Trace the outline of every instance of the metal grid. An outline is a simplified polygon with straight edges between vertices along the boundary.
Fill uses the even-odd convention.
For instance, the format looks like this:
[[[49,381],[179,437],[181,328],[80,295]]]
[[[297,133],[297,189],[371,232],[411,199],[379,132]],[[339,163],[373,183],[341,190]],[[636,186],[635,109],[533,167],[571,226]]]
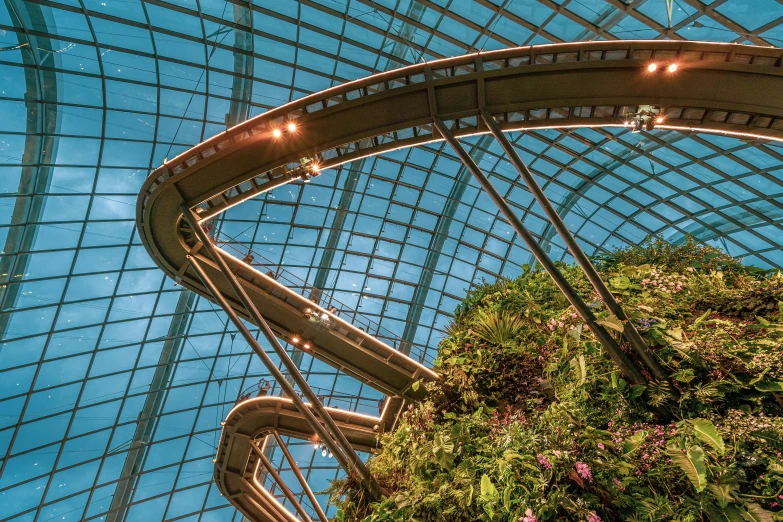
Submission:
[[[233,123],[326,87],[401,65],[483,49],[586,39],[683,38],[780,46],[783,41],[783,3],[778,0],[676,0],[670,27],[664,0],[594,0],[282,1],[268,2],[97,0],[6,0],[0,8],[0,238],[2,242],[0,338],[0,519],[31,520],[227,520],[240,518],[210,483],[219,422],[241,393],[266,374],[214,305],[182,292],[151,263],[135,236],[133,205],[139,185],[151,168]],[[307,186],[286,186],[226,212],[221,230],[417,344],[433,350],[450,313],[472,283],[518,274],[531,258],[448,149],[437,145],[372,158],[320,176]],[[783,147],[712,136],[657,131],[635,134],[622,130],[536,131],[513,139],[587,252],[638,242],[652,232],[678,241],[686,232],[761,266],[782,266]],[[564,257],[563,247],[490,138],[467,140],[473,156],[555,258]],[[348,407],[373,413],[379,394],[305,355],[299,364],[311,384]],[[324,489],[337,470],[309,444],[292,441],[291,450],[316,491]],[[281,454],[271,460],[284,468]]]

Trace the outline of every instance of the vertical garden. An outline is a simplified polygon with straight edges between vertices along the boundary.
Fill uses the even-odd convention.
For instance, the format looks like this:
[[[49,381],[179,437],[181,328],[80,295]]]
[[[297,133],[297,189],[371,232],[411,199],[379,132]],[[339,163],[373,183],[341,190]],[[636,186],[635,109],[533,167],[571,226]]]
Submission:
[[[394,431],[381,436],[382,449],[368,464],[386,492],[382,502],[368,503],[351,479],[333,485],[333,501],[339,506],[338,521],[597,521],[783,521],[783,275],[748,267],[716,250],[689,241],[677,247],[656,239],[645,245],[613,253],[595,261],[603,278],[667,373],[668,379],[654,379],[623,339],[624,322],[607,312],[578,267],[562,265],[561,270],[592,308],[599,323],[609,330],[643,375],[644,383],[631,384],[613,363],[546,273],[532,268],[516,279],[486,284],[472,291],[459,307],[439,350],[437,369],[443,380],[428,385],[428,400],[409,406]]]

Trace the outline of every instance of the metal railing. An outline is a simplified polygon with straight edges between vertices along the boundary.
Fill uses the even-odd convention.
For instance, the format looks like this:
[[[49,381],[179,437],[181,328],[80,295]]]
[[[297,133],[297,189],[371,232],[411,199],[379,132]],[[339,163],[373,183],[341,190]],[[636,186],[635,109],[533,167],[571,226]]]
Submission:
[[[274,279],[285,287],[311,301],[316,305],[327,310],[333,310],[333,314],[379,340],[420,363],[433,367],[435,358],[428,352],[427,347],[404,341],[401,337],[379,323],[363,314],[331,295],[312,285],[303,279],[264,256],[230,235],[220,232],[215,237],[217,246],[223,251],[245,262],[260,272]]]

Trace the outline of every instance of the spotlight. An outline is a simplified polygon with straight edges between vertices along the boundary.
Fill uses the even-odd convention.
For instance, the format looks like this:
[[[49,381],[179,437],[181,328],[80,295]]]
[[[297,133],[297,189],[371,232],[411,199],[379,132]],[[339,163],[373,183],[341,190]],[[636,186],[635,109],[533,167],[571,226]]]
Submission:
[[[300,338],[298,336],[294,336],[291,340],[292,343],[295,344],[299,343],[300,342]]]
[[[677,71],[678,69],[678,65],[675,63],[673,63],[668,66],[667,70],[669,73],[673,73]]]
[[[297,130],[297,126],[295,123],[291,122],[287,124],[287,130],[290,132],[294,132]]]
[[[306,350],[309,350],[311,347],[310,343],[307,342],[303,344],[303,348]]]
[[[663,117],[659,117],[656,119],[656,123],[659,124],[663,123],[664,122],[664,118]]]
[[[647,68],[647,71],[651,73],[656,71],[658,67],[659,66],[655,63],[650,63]]]
[[[272,133],[275,138],[280,138],[282,135],[282,131],[279,129],[274,129]]]
[[[319,165],[318,164],[314,164],[310,167],[315,176],[316,175],[320,174],[321,169]]]

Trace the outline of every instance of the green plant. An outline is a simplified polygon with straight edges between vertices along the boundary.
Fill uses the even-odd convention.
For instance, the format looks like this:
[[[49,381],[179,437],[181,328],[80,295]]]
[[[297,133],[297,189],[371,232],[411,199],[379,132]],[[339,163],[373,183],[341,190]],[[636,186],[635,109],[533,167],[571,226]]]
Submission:
[[[427,385],[428,399],[408,407],[394,431],[381,436],[382,449],[368,465],[387,492],[381,503],[367,503],[351,479],[334,483],[332,500],[340,509],[336,519],[346,522],[439,521],[447,522],[569,520],[595,522],[602,520],[718,522],[783,520],[783,303],[783,279],[779,274],[750,269],[716,250],[688,240],[676,246],[654,239],[648,244],[613,253],[597,261],[603,277],[670,375],[671,384],[679,391],[677,402],[667,401],[669,382],[631,386],[626,382],[545,273],[529,269],[516,279],[477,287],[459,307],[445,339],[440,343],[437,367],[442,381]],[[588,302],[594,302],[598,319],[611,325],[613,318],[602,310],[578,268],[562,265],[563,273]],[[659,409],[669,408],[675,421],[660,421]],[[624,347],[619,329],[610,329]]]

